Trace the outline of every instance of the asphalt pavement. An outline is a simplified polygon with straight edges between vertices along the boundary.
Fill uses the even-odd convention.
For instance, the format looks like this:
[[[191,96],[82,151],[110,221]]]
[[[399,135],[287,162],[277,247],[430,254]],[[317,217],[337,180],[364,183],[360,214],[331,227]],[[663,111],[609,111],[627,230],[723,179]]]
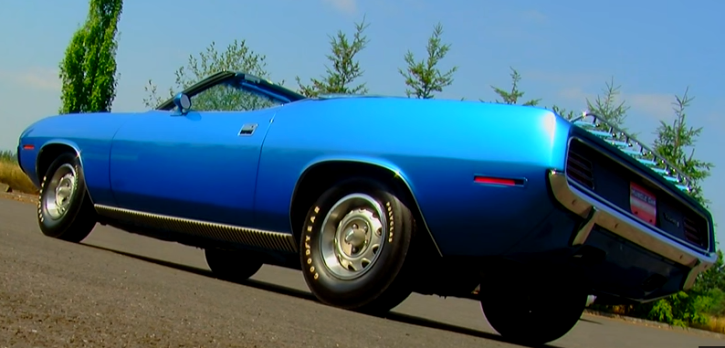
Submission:
[[[487,323],[476,301],[413,295],[385,318],[373,317],[325,306],[315,301],[308,291],[300,272],[265,265],[247,284],[237,284],[216,279],[211,276],[201,250],[142,237],[99,225],[83,244],[71,244],[42,236],[36,224],[34,205],[0,198],[0,347],[359,347],[520,347],[502,339]],[[703,333],[649,327],[624,321],[585,314],[577,325],[567,336],[550,343],[551,347],[619,348],[725,346],[725,341]]]

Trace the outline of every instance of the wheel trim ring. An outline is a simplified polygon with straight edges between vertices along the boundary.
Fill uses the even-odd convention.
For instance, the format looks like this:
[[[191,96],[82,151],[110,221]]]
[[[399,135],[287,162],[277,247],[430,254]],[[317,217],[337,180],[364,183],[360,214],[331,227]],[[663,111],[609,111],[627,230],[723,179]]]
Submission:
[[[320,249],[324,265],[331,274],[340,279],[349,280],[361,277],[373,269],[385,247],[387,235],[387,223],[381,204],[371,196],[364,194],[355,193],[346,196],[340,199],[330,208],[323,221],[318,231],[320,235]],[[359,208],[364,208],[373,213],[376,217],[381,229],[381,235],[377,237],[378,241],[378,247],[368,264],[358,271],[351,271],[343,266],[336,255],[339,251],[336,241],[340,239],[339,235],[344,232],[343,226],[340,222],[344,222],[345,218]],[[362,256],[356,257],[344,257],[349,260],[359,261]],[[371,229],[368,233],[373,234],[376,232]],[[367,237],[365,241],[370,242],[371,237]],[[370,248],[374,245],[368,244],[365,248]],[[360,252],[363,254],[367,249]]]

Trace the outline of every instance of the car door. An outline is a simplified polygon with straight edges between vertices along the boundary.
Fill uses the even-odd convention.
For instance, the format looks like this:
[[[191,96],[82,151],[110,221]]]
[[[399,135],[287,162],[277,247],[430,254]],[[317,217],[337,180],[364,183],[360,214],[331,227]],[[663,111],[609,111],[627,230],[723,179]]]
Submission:
[[[122,127],[114,137],[111,153],[110,181],[118,207],[136,211],[204,221],[246,226],[253,225],[254,207],[254,193],[257,177],[257,170],[262,144],[277,107],[245,112],[191,111],[185,116],[175,112],[159,111],[142,114]]]

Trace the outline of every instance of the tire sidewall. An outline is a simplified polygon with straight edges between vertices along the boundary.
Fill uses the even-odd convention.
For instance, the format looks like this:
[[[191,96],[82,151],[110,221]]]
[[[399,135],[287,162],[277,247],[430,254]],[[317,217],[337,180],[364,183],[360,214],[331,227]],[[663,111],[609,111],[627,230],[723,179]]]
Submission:
[[[383,292],[388,288],[400,271],[408,251],[411,239],[411,229],[409,217],[405,213],[401,203],[387,187],[370,181],[356,180],[339,184],[325,192],[310,209],[307,215],[300,238],[302,271],[310,289],[321,301],[343,307],[359,307],[374,299],[374,296]],[[385,227],[383,237],[385,241],[372,268],[360,277],[348,280],[339,278],[329,270],[323,259],[320,245],[321,229],[327,213],[338,200],[352,193],[366,194],[375,199],[382,209],[381,221]]]
[[[86,188],[83,174],[79,158],[77,156],[69,154],[62,154],[52,162],[42,180],[37,209],[38,213],[38,222],[43,233],[48,236],[55,237],[61,237],[73,223],[81,209],[86,193]],[[43,203],[45,195],[52,193],[46,191],[48,182],[60,167],[65,164],[70,164],[74,169],[76,178],[75,183],[76,186],[71,197],[71,202],[65,214],[58,219],[53,219]]]

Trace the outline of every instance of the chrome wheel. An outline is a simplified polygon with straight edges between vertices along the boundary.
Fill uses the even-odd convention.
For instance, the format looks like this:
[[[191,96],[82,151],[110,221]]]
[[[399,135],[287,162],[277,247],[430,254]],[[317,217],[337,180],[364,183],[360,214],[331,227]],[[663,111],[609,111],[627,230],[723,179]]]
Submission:
[[[342,198],[330,209],[321,226],[320,247],[324,263],[333,275],[342,279],[352,279],[360,277],[373,267],[385,243],[384,216],[380,205],[373,197],[363,194],[351,194]]]
[[[62,218],[66,213],[72,201],[72,198],[77,187],[77,179],[76,172],[72,165],[68,164],[64,164],[55,171],[52,178],[47,183],[44,190],[42,203],[47,213],[51,218],[56,220]]]

